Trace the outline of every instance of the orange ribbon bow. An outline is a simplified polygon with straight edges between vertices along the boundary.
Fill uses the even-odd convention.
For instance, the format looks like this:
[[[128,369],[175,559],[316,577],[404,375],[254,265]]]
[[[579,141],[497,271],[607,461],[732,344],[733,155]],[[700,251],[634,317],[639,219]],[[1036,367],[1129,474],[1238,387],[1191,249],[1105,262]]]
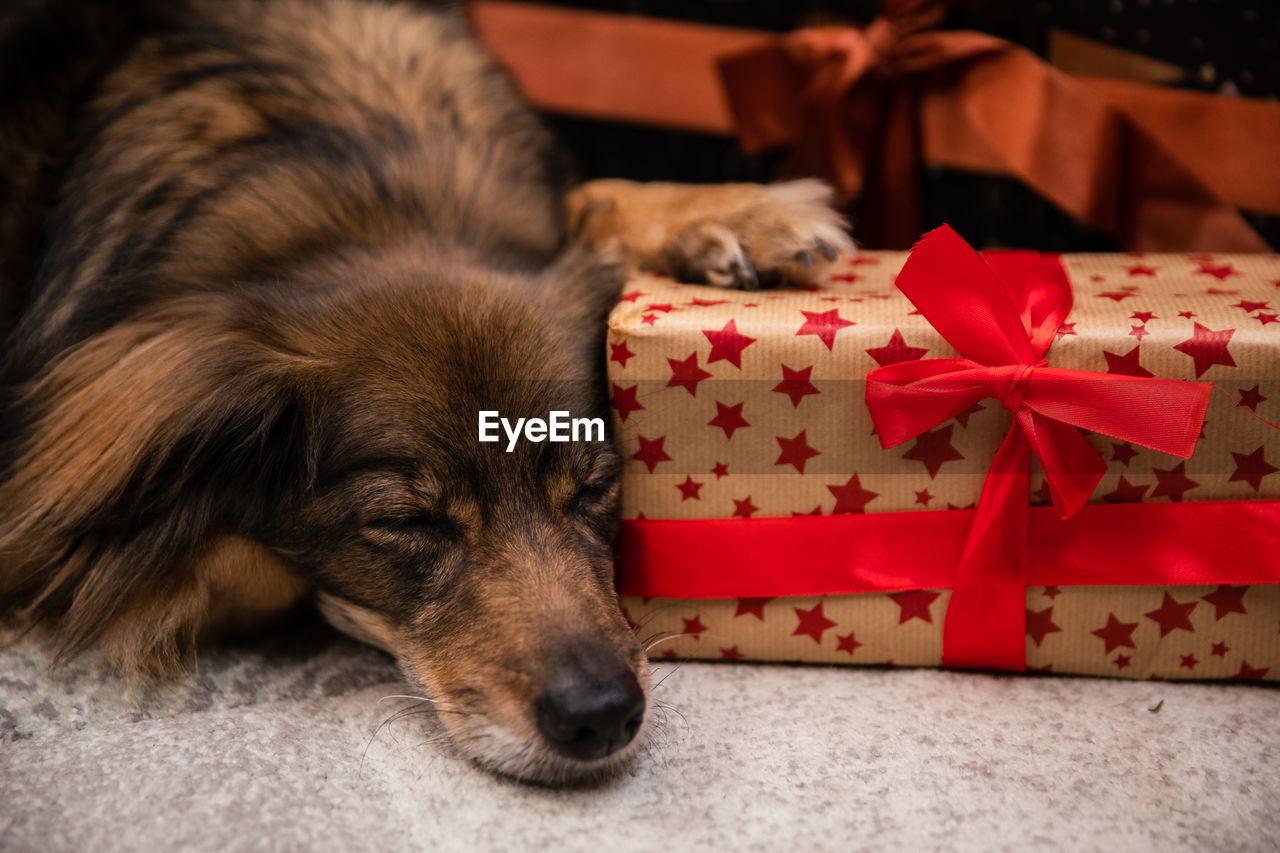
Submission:
[[[920,231],[918,166],[922,160],[1013,175],[1073,216],[1113,234],[1124,248],[1154,251],[1268,251],[1266,244],[1239,214],[1238,206],[1280,214],[1280,105],[1073,77],[1055,69],[1025,49],[979,32],[929,30],[943,17],[948,0],[886,0],[883,14],[864,29],[837,26],[803,29],[720,62],[741,145],[751,152],[782,145],[791,148],[790,173],[825,175],[847,199],[861,198],[859,228],[867,245],[905,249]]]

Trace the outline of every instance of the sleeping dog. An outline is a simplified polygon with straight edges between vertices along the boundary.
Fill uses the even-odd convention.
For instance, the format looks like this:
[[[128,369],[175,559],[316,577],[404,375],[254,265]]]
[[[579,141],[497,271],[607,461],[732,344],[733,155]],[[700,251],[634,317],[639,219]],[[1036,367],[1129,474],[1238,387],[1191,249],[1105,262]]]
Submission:
[[[48,630],[66,657],[95,647],[122,672],[171,675],[199,642],[312,602],[342,631],[386,649],[439,706],[443,723],[464,751],[495,771],[538,781],[583,778],[621,765],[644,735],[649,675],[643,651],[615,602],[610,545],[617,517],[619,456],[607,441],[494,443],[477,440],[476,415],[607,417],[602,366],[604,319],[630,266],[730,287],[803,280],[850,243],[821,183],[703,187],[600,181],[573,188],[550,137],[502,71],[471,41],[457,12],[358,0],[214,0],[155,8],[22,0],[0,16],[1,89],[10,92],[0,126],[0,298],[6,339],[0,371],[0,612],[12,627]]]

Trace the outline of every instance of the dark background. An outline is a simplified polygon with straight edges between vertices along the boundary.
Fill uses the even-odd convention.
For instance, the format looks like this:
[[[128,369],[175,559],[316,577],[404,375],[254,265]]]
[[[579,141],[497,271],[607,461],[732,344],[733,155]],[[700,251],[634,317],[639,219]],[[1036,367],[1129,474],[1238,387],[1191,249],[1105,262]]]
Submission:
[[[1180,88],[1270,98],[1280,96],[1280,0],[969,0],[951,11],[945,27],[980,30],[1013,41],[1045,56],[1049,31],[1055,28],[1158,59],[1183,69]],[[777,156],[745,157],[732,140],[548,115],[554,130],[574,155],[583,178],[605,177],[701,182],[770,180]],[[1110,237],[1084,226],[1012,180],[928,168],[923,184],[925,229],[947,220],[976,244],[1065,251],[1116,250]],[[881,4],[865,0],[570,0],[555,5],[784,32],[813,23],[865,23],[875,15]],[[1270,245],[1280,249],[1280,219],[1244,212]]]

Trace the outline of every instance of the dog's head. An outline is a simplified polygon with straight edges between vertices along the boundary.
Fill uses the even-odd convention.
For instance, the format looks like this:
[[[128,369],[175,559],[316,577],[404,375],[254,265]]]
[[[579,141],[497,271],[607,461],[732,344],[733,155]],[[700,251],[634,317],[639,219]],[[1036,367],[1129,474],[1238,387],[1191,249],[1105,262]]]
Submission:
[[[333,624],[396,655],[408,675],[427,688],[443,723],[465,748],[499,770],[542,779],[559,779],[610,766],[627,754],[644,722],[648,676],[642,650],[618,609],[612,585],[611,542],[615,531],[620,460],[605,436],[599,314],[590,326],[573,315],[582,308],[580,286],[598,288],[588,304],[599,305],[615,292],[613,273],[587,264],[550,273],[551,299],[528,298],[492,281],[457,281],[416,298],[396,289],[371,291],[362,298],[358,324],[349,310],[335,316],[347,329],[329,356],[331,379],[316,449],[316,486],[265,538],[315,581],[322,611]],[[480,441],[480,412],[495,412],[510,425],[564,411],[566,441],[512,439],[500,425]],[[572,420],[581,428],[573,441]]]
[[[28,448],[28,460],[70,439],[71,419],[95,403],[114,406],[121,429],[107,458],[44,464],[45,522],[59,498],[76,497],[79,518],[61,518],[56,526],[90,544],[94,564],[79,587],[64,592],[72,634],[92,615],[83,602],[97,599],[99,616],[128,609],[120,591],[148,581],[124,563],[141,559],[173,573],[212,536],[230,533],[264,545],[312,585],[323,613],[340,629],[391,651],[409,677],[429,691],[444,724],[465,751],[499,772],[553,782],[592,775],[619,765],[633,751],[644,723],[649,679],[643,651],[616,605],[610,544],[616,527],[619,458],[601,431],[575,441],[479,440],[479,412],[495,411],[510,422],[566,411],[573,419],[607,419],[600,368],[604,311],[617,292],[618,271],[576,257],[531,280],[454,263],[431,273],[424,258],[372,266],[367,260],[325,263],[286,290],[255,289],[167,304],[125,332],[119,326],[74,351],[41,381],[27,402],[47,446]],[[119,335],[109,367],[98,351]]]

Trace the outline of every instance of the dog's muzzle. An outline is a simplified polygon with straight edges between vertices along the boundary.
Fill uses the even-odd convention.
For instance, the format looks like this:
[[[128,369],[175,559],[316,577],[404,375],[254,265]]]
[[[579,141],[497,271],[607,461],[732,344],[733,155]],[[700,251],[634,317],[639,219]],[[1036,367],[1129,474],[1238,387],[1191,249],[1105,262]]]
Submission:
[[[588,761],[603,758],[623,748],[634,739],[642,724],[646,705],[646,697],[633,670],[622,662],[578,652],[566,657],[555,671],[546,690],[534,703],[539,732],[556,752],[573,759]]]

